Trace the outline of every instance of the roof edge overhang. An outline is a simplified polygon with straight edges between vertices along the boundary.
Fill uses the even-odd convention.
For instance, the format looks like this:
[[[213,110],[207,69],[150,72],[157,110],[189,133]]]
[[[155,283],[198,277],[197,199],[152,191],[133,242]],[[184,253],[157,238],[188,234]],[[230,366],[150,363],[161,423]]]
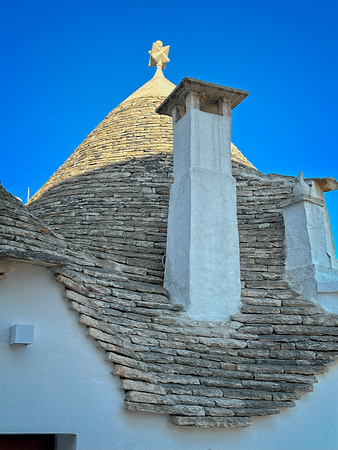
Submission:
[[[185,98],[188,92],[194,91],[200,94],[200,100],[201,110],[207,110],[211,108],[204,105],[204,99],[207,99],[208,104],[217,106],[218,101],[222,99],[230,103],[232,109],[239,105],[249,94],[250,92],[207,82],[189,77],[185,77],[161,104],[156,110],[157,113],[165,115],[172,116],[173,108],[178,106],[185,107]]]
[[[333,177],[326,177],[322,178],[307,178],[304,180],[308,182],[311,181],[315,182],[318,186],[319,186],[323,193],[324,192],[328,192],[338,190],[338,181]]]
[[[7,272],[6,268],[11,266],[15,263],[25,263],[37,265],[47,267],[65,266],[69,264],[69,260],[65,257],[56,255],[52,255],[46,252],[36,252],[32,250],[24,250],[22,251],[18,250],[12,249],[8,251],[0,250],[0,273]]]

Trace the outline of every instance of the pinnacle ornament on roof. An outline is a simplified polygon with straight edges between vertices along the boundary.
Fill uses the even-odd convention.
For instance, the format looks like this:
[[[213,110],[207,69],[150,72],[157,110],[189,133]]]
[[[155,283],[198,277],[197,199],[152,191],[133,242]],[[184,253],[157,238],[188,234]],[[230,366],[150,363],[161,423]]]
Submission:
[[[162,69],[164,70],[166,65],[170,60],[168,57],[170,46],[163,46],[163,43],[159,40],[155,42],[154,42],[152,46],[152,49],[148,52],[150,56],[149,64],[149,68],[156,65],[158,69]]]
[[[310,185],[306,183],[304,179],[304,174],[301,172],[300,171],[298,178],[299,181],[298,182],[295,186],[293,190],[293,192],[294,196],[303,195],[310,195],[311,191]]]

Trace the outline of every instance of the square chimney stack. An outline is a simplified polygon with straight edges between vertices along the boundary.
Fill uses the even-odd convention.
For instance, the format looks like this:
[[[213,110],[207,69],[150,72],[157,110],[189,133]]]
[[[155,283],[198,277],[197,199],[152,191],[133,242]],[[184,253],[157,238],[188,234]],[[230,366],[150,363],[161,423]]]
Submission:
[[[174,183],[171,187],[168,223],[167,244],[164,285],[168,290],[172,301],[184,305],[191,317],[197,320],[221,321],[229,319],[230,315],[238,311],[241,292],[239,246],[236,204],[236,183],[231,172],[231,112],[248,94],[248,92],[185,77],[178,86],[157,109],[157,113],[173,116],[174,154]]]

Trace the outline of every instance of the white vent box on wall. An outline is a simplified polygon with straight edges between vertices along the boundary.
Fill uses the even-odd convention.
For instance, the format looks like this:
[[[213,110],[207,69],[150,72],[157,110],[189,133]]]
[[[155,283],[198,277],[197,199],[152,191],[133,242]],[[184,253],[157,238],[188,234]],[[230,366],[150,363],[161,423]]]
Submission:
[[[10,344],[25,344],[27,345],[33,343],[34,333],[34,325],[18,324],[16,324],[10,327]]]

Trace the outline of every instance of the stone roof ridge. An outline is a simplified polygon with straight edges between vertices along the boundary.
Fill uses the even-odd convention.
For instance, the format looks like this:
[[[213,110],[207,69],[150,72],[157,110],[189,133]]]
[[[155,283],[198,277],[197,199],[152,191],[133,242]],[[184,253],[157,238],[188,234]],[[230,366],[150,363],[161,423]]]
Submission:
[[[299,179],[296,176],[279,174],[275,173],[265,173],[258,170],[255,166],[243,165],[244,164],[234,166],[234,162],[236,165],[236,161],[232,161],[233,165],[233,171],[237,174],[242,174],[251,179],[262,181],[276,182],[277,183],[285,181],[286,182],[291,182],[293,183]]]
[[[9,193],[3,186],[0,186],[0,230],[1,234],[0,239],[0,257],[10,259],[26,260],[47,265],[60,264],[65,264],[69,261],[64,252],[68,245],[62,235],[54,231],[25,207],[22,202]]]

